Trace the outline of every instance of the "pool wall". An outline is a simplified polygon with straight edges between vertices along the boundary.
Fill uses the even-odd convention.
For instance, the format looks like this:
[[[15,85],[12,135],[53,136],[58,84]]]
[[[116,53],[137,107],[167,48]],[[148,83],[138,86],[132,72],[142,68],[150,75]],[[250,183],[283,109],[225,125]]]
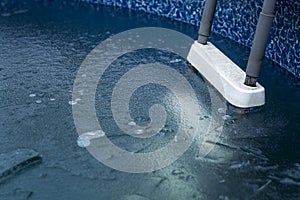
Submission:
[[[276,13],[271,33],[271,35],[266,52],[266,57],[274,61],[299,78],[300,78],[300,46],[299,42],[300,28],[300,0],[277,0]],[[263,0],[250,0],[246,1],[240,0],[219,0],[213,26],[213,32],[217,33],[223,36],[231,39],[249,47],[252,45],[256,26],[263,2]],[[125,7],[130,9],[143,11],[174,19],[196,25],[200,24],[202,10],[205,0],[81,0],[84,1],[107,5]]]

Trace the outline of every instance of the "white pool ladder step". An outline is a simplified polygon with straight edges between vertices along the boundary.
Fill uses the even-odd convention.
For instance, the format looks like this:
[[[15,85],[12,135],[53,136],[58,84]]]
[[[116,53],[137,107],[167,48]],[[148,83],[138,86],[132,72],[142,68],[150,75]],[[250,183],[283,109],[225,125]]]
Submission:
[[[219,50],[219,49],[209,42],[205,45],[198,43],[200,42],[195,41],[191,47],[187,59],[203,76],[206,79],[217,89],[228,102],[237,107],[243,108],[247,108],[261,106],[265,104],[265,88],[258,83],[256,83],[256,87],[245,86],[244,82],[246,74],[243,70],[230,59]]]

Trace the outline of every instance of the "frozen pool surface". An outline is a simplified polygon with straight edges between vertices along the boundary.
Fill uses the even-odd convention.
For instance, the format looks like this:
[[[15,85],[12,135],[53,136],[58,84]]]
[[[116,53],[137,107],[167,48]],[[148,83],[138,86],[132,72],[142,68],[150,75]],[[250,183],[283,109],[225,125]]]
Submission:
[[[10,152],[20,148],[35,149],[42,157],[42,162],[11,176],[0,183],[0,199],[159,199],[300,199],[300,129],[299,116],[300,82],[271,62],[265,59],[260,82],[266,89],[266,105],[259,111],[244,115],[236,114],[226,111],[226,107],[220,107],[217,111],[225,123],[221,137],[214,149],[205,159],[196,159],[197,145],[193,144],[181,158],[168,167],[151,173],[135,174],[120,172],[107,167],[92,157],[86,149],[77,145],[78,137],[72,115],[72,106],[81,100],[72,100],[73,83],[80,65],[87,54],[98,44],[112,35],[133,28],[148,26],[157,26],[177,30],[196,39],[197,27],[146,14],[129,11],[118,8],[82,6],[77,3],[58,3],[54,1],[39,1],[26,5],[23,10],[11,9],[0,14],[0,153]],[[146,110],[153,104],[159,102],[165,106],[170,115],[160,133],[153,138],[139,143],[134,139],[124,135],[111,120],[109,108],[109,97],[102,106],[96,100],[97,115],[112,142],[134,152],[147,151],[159,148],[169,142],[178,128],[176,124],[180,118],[175,98],[166,88],[151,84],[137,90],[131,103],[134,121],[128,121],[128,126],[144,125],[150,122]],[[196,91],[201,104],[210,111],[207,89],[203,80],[183,59],[164,52],[148,50],[136,55],[128,55],[115,62],[103,82],[107,90],[97,91],[97,94],[110,97],[112,84],[120,78],[126,68],[141,62],[157,60],[169,65],[186,76]],[[211,41],[240,66],[246,66],[249,49],[213,34]],[[82,137],[87,140],[91,137],[101,137],[102,133],[95,132]],[[210,115],[202,115],[198,120],[210,120]]]

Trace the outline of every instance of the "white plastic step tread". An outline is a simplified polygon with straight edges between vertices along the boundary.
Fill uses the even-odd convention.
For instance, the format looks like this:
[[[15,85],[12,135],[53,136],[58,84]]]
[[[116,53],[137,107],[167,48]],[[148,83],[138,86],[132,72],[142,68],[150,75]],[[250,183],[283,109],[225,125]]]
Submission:
[[[238,66],[225,55],[216,47],[212,44],[208,42],[205,46],[195,41],[191,47],[187,59],[204,77],[206,79],[219,91],[228,102],[235,106],[242,108],[247,108],[261,106],[265,104],[265,88],[258,83],[257,82],[256,87],[250,87],[243,84],[246,76],[246,73]]]

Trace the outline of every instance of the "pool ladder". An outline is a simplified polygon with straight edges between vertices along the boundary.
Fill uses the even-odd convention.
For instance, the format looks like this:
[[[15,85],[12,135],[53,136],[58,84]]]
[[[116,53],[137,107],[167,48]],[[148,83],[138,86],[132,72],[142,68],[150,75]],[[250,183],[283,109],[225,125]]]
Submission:
[[[257,26],[246,69],[246,73],[243,71],[219,50],[208,41],[210,34],[217,3],[217,0],[206,0],[203,13],[198,35],[198,40],[193,43],[188,56],[188,61],[213,85],[224,97],[228,102],[237,107],[246,108],[255,107],[264,105],[265,101],[265,90],[257,81],[261,68],[273,20],[276,0],[264,0],[263,7],[259,17]]]

